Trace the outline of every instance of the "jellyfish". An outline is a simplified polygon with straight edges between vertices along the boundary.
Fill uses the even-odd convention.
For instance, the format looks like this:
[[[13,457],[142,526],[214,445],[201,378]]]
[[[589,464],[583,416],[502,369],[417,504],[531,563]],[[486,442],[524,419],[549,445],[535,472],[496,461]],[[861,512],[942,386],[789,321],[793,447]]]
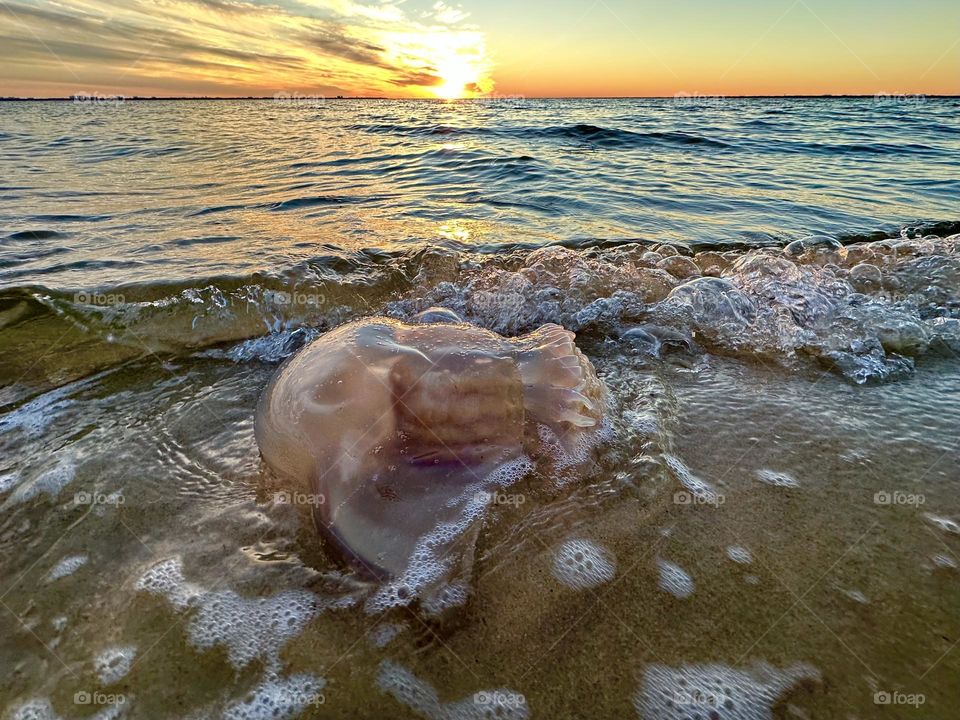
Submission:
[[[279,369],[262,394],[256,414],[255,433],[262,456],[275,473],[320,500],[313,509],[315,524],[335,553],[364,574],[383,580],[409,572],[412,556],[428,552],[427,545],[456,540],[475,513],[477,491],[512,483],[529,463],[518,462],[547,435],[568,452],[591,447],[599,437],[606,405],[605,390],[593,367],[574,342],[574,334],[557,325],[547,324],[526,335],[510,339],[464,322],[449,310],[431,308],[406,323],[380,316],[352,322],[327,333],[299,351]]]

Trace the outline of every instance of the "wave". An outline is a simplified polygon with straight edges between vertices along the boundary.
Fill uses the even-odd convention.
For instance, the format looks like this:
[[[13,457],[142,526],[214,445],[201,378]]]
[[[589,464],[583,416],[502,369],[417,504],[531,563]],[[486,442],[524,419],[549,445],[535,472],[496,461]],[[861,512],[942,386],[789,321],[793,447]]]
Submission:
[[[382,134],[417,136],[444,136],[448,137],[487,136],[530,140],[545,139],[554,139],[580,142],[608,148],[621,147],[648,147],[662,144],[683,146],[692,145],[714,148],[727,148],[731,145],[724,141],[678,131],[650,132],[637,132],[614,128],[601,127],[589,124],[581,124],[541,127],[465,127],[435,124],[425,125],[400,125],[379,123],[354,125],[349,129]]]
[[[881,382],[908,376],[922,357],[960,353],[960,234],[860,241],[845,245],[830,237],[814,236],[779,247],[697,251],[647,243],[500,250],[494,256],[439,248],[412,253],[380,251],[326,256],[284,277],[315,278],[294,283],[265,275],[207,279],[198,284],[144,284],[70,293],[37,286],[0,290],[0,404],[19,403],[33,394],[130,360],[201,356],[239,362],[281,360],[317,334],[355,318],[380,313],[403,319],[434,305],[449,308],[473,323],[511,336],[552,321],[590,338],[620,344],[623,351],[665,361],[672,355],[720,354],[790,366],[812,362],[830,368],[856,383]]]

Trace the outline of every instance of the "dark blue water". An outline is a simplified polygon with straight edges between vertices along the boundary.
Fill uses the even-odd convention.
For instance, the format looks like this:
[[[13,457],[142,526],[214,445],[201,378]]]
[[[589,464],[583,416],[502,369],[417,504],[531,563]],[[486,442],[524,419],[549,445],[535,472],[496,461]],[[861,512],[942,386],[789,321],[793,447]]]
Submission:
[[[131,283],[194,283],[200,279],[282,273],[307,263],[367,250],[402,252],[438,245],[486,250],[560,242],[579,245],[640,239],[697,247],[718,244],[782,244],[811,232],[851,239],[897,235],[903,226],[960,221],[960,102],[956,99],[683,99],[675,100],[566,100],[477,102],[333,101],[303,105],[265,101],[181,101],[83,105],[61,102],[0,104],[0,283],[7,286],[40,285],[55,289],[108,288]]]

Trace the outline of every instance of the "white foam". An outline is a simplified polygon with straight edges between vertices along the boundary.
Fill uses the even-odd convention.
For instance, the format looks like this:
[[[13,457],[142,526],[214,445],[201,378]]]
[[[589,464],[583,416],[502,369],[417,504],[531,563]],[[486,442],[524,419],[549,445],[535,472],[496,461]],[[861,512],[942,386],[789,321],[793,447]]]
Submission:
[[[380,648],[386,647],[391,641],[406,629],[405,624],[395,623],[385,623],[378,626],[373,630],[369,634],[370,641],[375,647]]]
[[[729,559],[739,564],[751,564],[753,559],[751,553],[747,548],[740,546],[730,546],[726,548],[726,553]]]
[[[664,461],[684,488],[700,502],[705,504],[716,505],[720,503],[720,495],[712,485],[693,474],[687,466],[678,458],[672,455],[664,454]]]
[[[63,718],[55,712],[49,698],[34,698],[13,709],[9,716],[10,720],[63,720]],[[115,720],[123,715],[129,703],[125,701],[108,705],[94,715],[85,716],[85,720]]]
[[[94,659],[94,667],[100,682],[104,685],[114,684],[126,676],[131,668],[138,649],[133,645],[107,648]]]
[[[677,564],[662,559],[657,561],[659,572],[659,587],[663,590],[671,594],[680,599],[684,599],[688,597],[693,593],[695,588],[693,580],[690,575]]]
[[[229,661],[238,670],[257,658],[263,659],[269,667],[279,666],[279,651],[288,640],[298,635],[304,626],[320,611],[315,596],[305,591],[287,591],[271,597],[247,599],[230,590],[206,594],[200,598],[199,613],[189,622],[188,631],[193,645],[202,651],[221,645],[226,648]]]
[[[755,473],[758,480],[766,484],[777,487],[790,488],[796,488],[800,487],[800,483],[790,474],[767,469],[760,469]]]
[[[200,588],[186,581],[182,572],[182,560],[178,556],[157,563],[145,572],[135,585],[136,589],[163,596],[178,610],[183,611],[200,596],[204,593]]]
[[[0,493],[5,493],[13,489],[20,481],[20,477],[12,473],[0,476]]]
[[[50,571],[47,576],[48,582],[69,576],[88,563],[89,559],[88,555],[73,555],[64,558],[55,565]]]
[[[634,697],[634,705],[640,717],[646,720],[687,720],[694,718],[717,720],[772,720],[774,707],[782,696],[801,682],[816,680],[820,677],[817,670],[805,664],[798,664],[784,670],[779,670],[767,664],[759,664],[749,671],[741,670],[718,664],[686,665],[675,668],[656,664],[647,667],[642,685]]]
[[[466,320],[498,332],[513,335],[552,321],[576,332],[594,323],[634,322],[638,316],[686,335],[696,333],[698,344],[709,350],[794,363],[802,357],[816,357],[855,383],[885,381],[913,372],[915,358],[934,348],[960,349],[960,324],[951,316],[956,297],[953,271],[960,246],[956,235],[946,238],[933,237],[857,243],[839,250],[806,248],[798,255],[771,248],[757,248],[731,254],[706,251],[690,258],[709,276],[682,281],[649,264],[658,256],[635,246],[583,253],[563,248],[539,249],[527,255],[522,266],[506,271],[500,262],[460,262],[458,272],[448,280],[423,285],[415,298],[388,302],[387,315],[403,318],[437,304],[455,311]],[[668,260],[665,265],[685,265],[684,275],[695,267],[684,260]],[[899,286],[891,293],[889,279]]]
[[[11,720],[60,720],[59,716],[55,713],[48,698],[36,698],[28,701],[15,708],[10,715]]]
[[[571,539],[563,543],[555,553],[553,561],[553,575],[561,583],[574,589],[586,589],[596,587],[612,580],[616,571],[615,561],[612,554],[605,548],[590,540],[584,539]]]
[[[187,630],[192,644],[199,650],[207,650],[219,645],[226,647],[229,662],[237,669],[241,669],[257,658],[262,659],[268,668],[279,668],[279,651],[286,642],[300,633],[304,626],[324,608],[317,597],[307,591],[286,591],[272,597],[246,598],[231,590],[210,593],[184,580],[180,558],[170,558],[150,568],[137,583],[136,588],[164,596],[177,609],[181,611],[194,604],[199,609],[189,623]]]
[[[493,489],[509,487],[533,469],[534,465],[528,457],[523,455],[499,466],[487,476],[463,489],[460,494],[448,502],[448,507],[458,508],[458,515],[454,520],[442,523],[418,539],[406,568],[400,576],[384,583],[366,600],[365,609],[372,614],[379,614],[391,608],[406,606],[418,599],[423,600],[423,609],[432,614],[438,614],[451,607],[462,605],[467,601],[467,588],[461,583],[448,581],[453,568],[460,558],[458,553],[452,551],[453,545],[473,523],[483,517],[490,504]]]
[[[87,379],[78,383],[72,383],[46,393],[24,404],[15,410],[0,416],[0,433],[15,429],[22,430],[27,436],[40,436],[58,415],[59,411],[69,407],[74,403],[68,396],[82,385],[90,381]]]
[[[307,674],[298,674],[293,676],[268,679],[252,690],[244,699],[233,702],[226,707],[222,716],[224,720],[292,720],[300,716],[308,707],[322,705],[326,702],[322,691],[326,684],[326,680]]]
[[[658,419],[651,413],[628,410],[623,412],[622,416],[625,422],[635,431],[642,436],[651,436],[657,433],[660,429]]]
[[[377,681],[378,687],[414,712],[430,720],[483,720],[489,718],[500,720],[527,720],[530,712],[524,696],[508,689],[481,690],[462,700],[442,703],[436,690],[403,667],[386,659],[381,663]]]
[[[37,475],[33,480],[18,485],[4,503],[3,508],[22,503],[43,494],[55,499],[62,490],[76,478],[76,465],[73,456],[63,456],[58,463]]]

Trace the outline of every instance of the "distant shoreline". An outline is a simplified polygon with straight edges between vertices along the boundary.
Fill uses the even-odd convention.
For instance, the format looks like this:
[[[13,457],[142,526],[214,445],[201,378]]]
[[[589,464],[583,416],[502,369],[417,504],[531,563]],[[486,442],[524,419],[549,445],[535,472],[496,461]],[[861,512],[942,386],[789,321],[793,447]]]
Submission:
[[[693,101],[719,99],[867,99],[909,97],[932,99],[960,99],[960,94],[953,95],[914,93],[834,94],[808,95],[751,95],[681,94],[666,96],[577,96],[531,97],[517,95],[448,99],[438,98],[398,98],[367,96],[309,96],[303,95],[277,96],[148,96],[96,95],[77,98],[73,97],[28,97],[12,96],[0,97],[0,102],[74,102],[78,104],[117,101],[129,102],[138,101],[275,101],[279,104],[307,104],[312,102],[364,100],[371,101],[435,102],[440,103],[471,101],[572,100],[652,100],[656,99]]]

